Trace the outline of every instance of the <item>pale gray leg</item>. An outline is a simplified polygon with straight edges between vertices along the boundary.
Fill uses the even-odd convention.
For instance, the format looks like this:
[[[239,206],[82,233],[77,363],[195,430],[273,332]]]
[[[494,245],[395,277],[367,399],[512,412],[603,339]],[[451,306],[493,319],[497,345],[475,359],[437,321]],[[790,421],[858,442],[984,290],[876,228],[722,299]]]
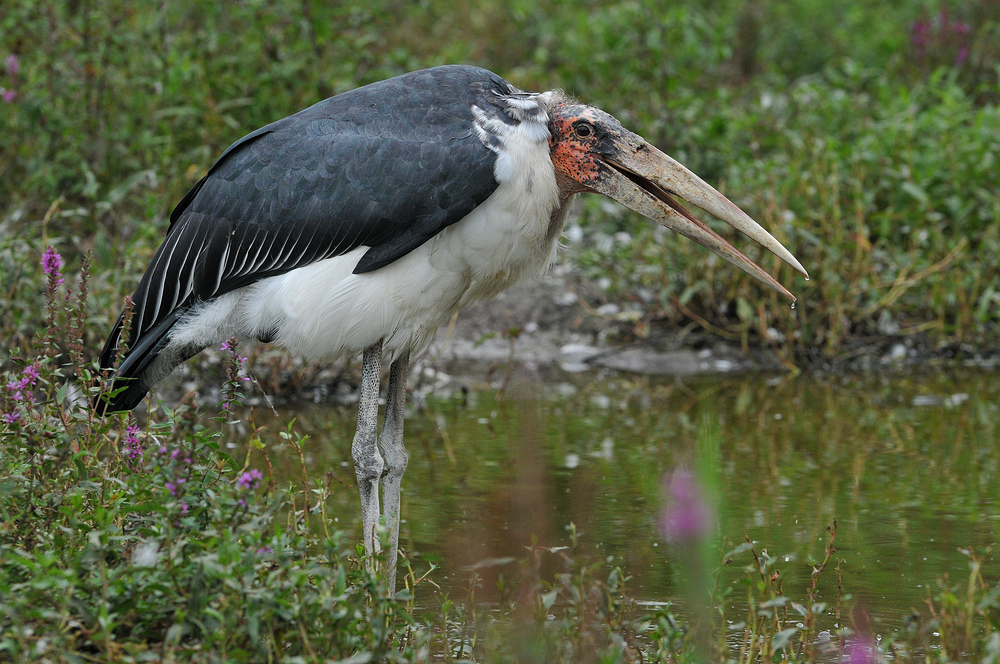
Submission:
[[[361,498],[362,508],[364,546],[371,565],[371,556],[380,551],[380,544],[376,529],[380,513],[378,485],[385,465],[377,446],[377,419],[378,413],[382,355],[382,339],[364,350],[357,428],[352,447],[352,453]]]
[[[383,505],[386,526],[389,531],[389,540],[386,558],[389,589],[390,594],[394,593],[395,588],[400,518],[400,492],[401,480],[408,461],[408,455],[404,446],[403,433],[404,415],[406,396],[406,379],[408,367],[408,352],[392,362],[387,393],[385,418],[379,441],[379,447],[385,462],[385,476],[383,482]]]

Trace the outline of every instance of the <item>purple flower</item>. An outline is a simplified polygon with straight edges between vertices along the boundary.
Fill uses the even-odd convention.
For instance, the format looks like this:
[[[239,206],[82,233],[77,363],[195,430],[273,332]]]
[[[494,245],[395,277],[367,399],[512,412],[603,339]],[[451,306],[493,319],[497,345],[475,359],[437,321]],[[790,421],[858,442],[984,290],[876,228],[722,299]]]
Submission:
[[[257,555],[261,555],[273,553],[273,551],[270,547],[266,546],[264,546],[259,548],[256,552]]]
[[[246,382],[251,380],[249,376],[245,375],[243,365],[248,361],[248,357],[243,357],[239,355],[238,341],[233,337],[226,340],[221,343],[221,349],[230,355],[232,362],[228,363],[226,368],[227,374],[227,379],[229,382],[242,381]],[[231,410],[226,406],[229,404],[223,404],[223,410]]]
[[[33,402],[33,396],[32,389],[37,383],[39,376],[39,370],[37,366],[33,364],[24,368],[20,379],[14,379],[7,382],[6,386],[11,395],[11,399],[16,402],[25,402],[29,404]]]
[[[237,485],[240,489],[247,490],[252,490],[258,487],[263,476],[261,472],[257,469],[252,469],[241,474],[237,480]]]
[[[164,486],[168,489],[171,496],[176,497],[181,488],[181,486],[187,481],[183,478],[179,478],[174,482],[166,481]]]
[[[679,469],[665,482],[666,506],[662,514],[661,526],[664,537],[669,541],[676,543],[683,543],[701,539],[711,532],[715,523],[714,513],[695,477],[687,470]]]
[[[961,46],[958,51],[955,58],[955,66],[959,67],[965,63],[968,58],[969,54],[969,48],[965,46]]]
[[[921,54],[929,42],[929,36],[930,26],[928,21],[924,19],[917,19],[911,26],[911,42]]]
[[[28,381],[29,379],[32,386],[36,383],[39,377],[39,370],[37,365],[31,364],[23,369],[22,374]]]
[[[124,454],[134,468],[143,455],[143,450],[139,438],[139,427],[135,424],[130,424],[126,430],[126,434],[123,446]]]
[[[15,424],[20,418],[20,412],[16,411],[11,411],[3,414],[3,420],[8,424]]]
[[[46,249],[41,260],[41,264],[45,273],[49,277],[50,287],[57,286],[64,282],[61,272],[64,263],[61,256],[50,244]]]
[[[0,98],[2,98],[4,102],[10,104],[15,100],[16,96],[16,92],[12,89],[8,89],[0,87]]]
[[[223,341],[220,348],[224,351],[228,352],[235,359],[241,362],[246,362],[248,358],[239,356],[239,349],[237,340],[233,337],[232,337],[227,340]]]
[[[870,641],[855,636],[850,639],[845,648],[843,661],[847,664],[875,664],[877,660]]]
[[[17,55],[13,54],[9,54],[5,60],[7,70],[12,76],[17,74],[20,68],[20,64]]]

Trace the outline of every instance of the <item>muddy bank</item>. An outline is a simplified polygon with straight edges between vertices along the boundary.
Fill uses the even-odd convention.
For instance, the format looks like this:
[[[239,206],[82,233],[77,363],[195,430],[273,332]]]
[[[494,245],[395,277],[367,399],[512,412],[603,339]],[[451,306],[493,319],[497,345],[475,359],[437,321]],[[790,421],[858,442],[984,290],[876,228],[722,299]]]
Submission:
[[[461,372],[484,365],[506,363],[510,358],[530,369],[556,366],[569,373],[603,368],[647,375],[684,376],[706,374],[789,371],[789,367],[772,348],[746,348],[705,332],[694,322],[684,326],[652,324],[644,340],[620,331],[631,329],[641,317],[641,312],[630,311],[615,304],[592,305],[598,298],[580,293],[585,288],[557,267],[551,274],[516,291],[505,292],[492,302],[474,305],[461,313],[451,332],[444,328],[440,331],[429,354],[437,368]],[[884,336],[852,339],[837,356],[825,356],[818,351],[796,359],[797,369],[823,373],[915,368],[953,362],[989,367],[1000,366],[998,349],[977,349],[970,347],[934,347],[927,339],[917,336]],[[516,335],[503,334],[513,328]]]
[[[685,326],[649,325],[647,336],[641,340],[627,333],[641,319],[641,312],[610,303],[596,306],[603,298],[595,290],[573,278],[564,266],[556,266],[547,276],[463,310],[451,326],[442,326],[430,348],[414,360],[412,385],[423,391],[445,386],[479,388],[500,384],[510,366],[539,376],[607,370],[654,376],[686,377],[709,374],[782,373],[790,370],[773,349],[742,347],[705,332],[693,322]],[[1000,353],[967,348],[936,348],[920,337],[886,337],[853,340],[839,355],[798,358],[798,369],[811,372],[904,371],[956,362],[990,368],[1000,367]],[[275,347],[260,344],[248,350],[253,376],[261,388],[249,397],[250,403],[263,401],[262,392],[275,402],[302,399],[314,401],[354,400],[360,373],[360,360],[312,366]],[[219,398],[222,354],[207,350],[181,367],[156,390],[169,403],[187,394],[207,404]]]
[[[580,372],[602,368],[645,374],[685,376],[709,373],[742,372],[756,370],[776,371],[783,367],[776,353],[764,350],[745,352],[738,347],[706,336],[692,326],[670,330],[655,325],[647,338],[640,340],[622,339],[616,334],[623,323],[636,323],[640,315],[612,303],[594,308],[580,292],[580,286],[557,271],[516,290],[505,292],[491,302],[474,305],[460,314],[452,329],[442,328],[425,358],[444,371],[465,372],[482,366],[505,364],[511,360],[531,370],[554,366],[566,372]]]

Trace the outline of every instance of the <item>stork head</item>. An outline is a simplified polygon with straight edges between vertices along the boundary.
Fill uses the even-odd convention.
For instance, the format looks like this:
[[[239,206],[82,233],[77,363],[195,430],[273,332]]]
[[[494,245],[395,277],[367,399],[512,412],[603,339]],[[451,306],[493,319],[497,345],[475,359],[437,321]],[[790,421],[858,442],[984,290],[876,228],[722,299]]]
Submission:
[[[805,269],[778,241],[732,202],[682,165],[621,125],[617,119],[598,108],[570,103],[560,103],[550,110],[550,152],[560,190],[563,195],[585,192],[596,192],[609,197],[652,220],[689,238],[793,300],[794,296],[767,272],[679,204],[672,196],[681,198],[701,208],[749,236],[808,278]]]

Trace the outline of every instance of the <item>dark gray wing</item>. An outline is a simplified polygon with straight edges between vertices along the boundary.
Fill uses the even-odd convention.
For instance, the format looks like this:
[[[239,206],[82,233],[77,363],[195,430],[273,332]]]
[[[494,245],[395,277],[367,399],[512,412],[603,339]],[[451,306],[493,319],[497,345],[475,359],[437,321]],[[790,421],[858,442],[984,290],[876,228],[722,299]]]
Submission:
[[[414,72],[338,95],[251,133],[228,148],[201,181],[185,197],[171,214],[171,227],[134,293],[130,350],[117,375],[139,375],[166,342],[170,327],[184,309],[235,289],[365,245],[370,247],[355,269],[355,273],[373,271],[396,260],[468,214],[495,190],[494,165],[496,156],[475,133],[471,108],[475,104],[491,114],[503,113],[494,105],[499,97],[516,91],[508,82],[486,70],[465,66],[448,66]],[[101,367],[111,368],[121,333],[121,317],[101,353]]]

